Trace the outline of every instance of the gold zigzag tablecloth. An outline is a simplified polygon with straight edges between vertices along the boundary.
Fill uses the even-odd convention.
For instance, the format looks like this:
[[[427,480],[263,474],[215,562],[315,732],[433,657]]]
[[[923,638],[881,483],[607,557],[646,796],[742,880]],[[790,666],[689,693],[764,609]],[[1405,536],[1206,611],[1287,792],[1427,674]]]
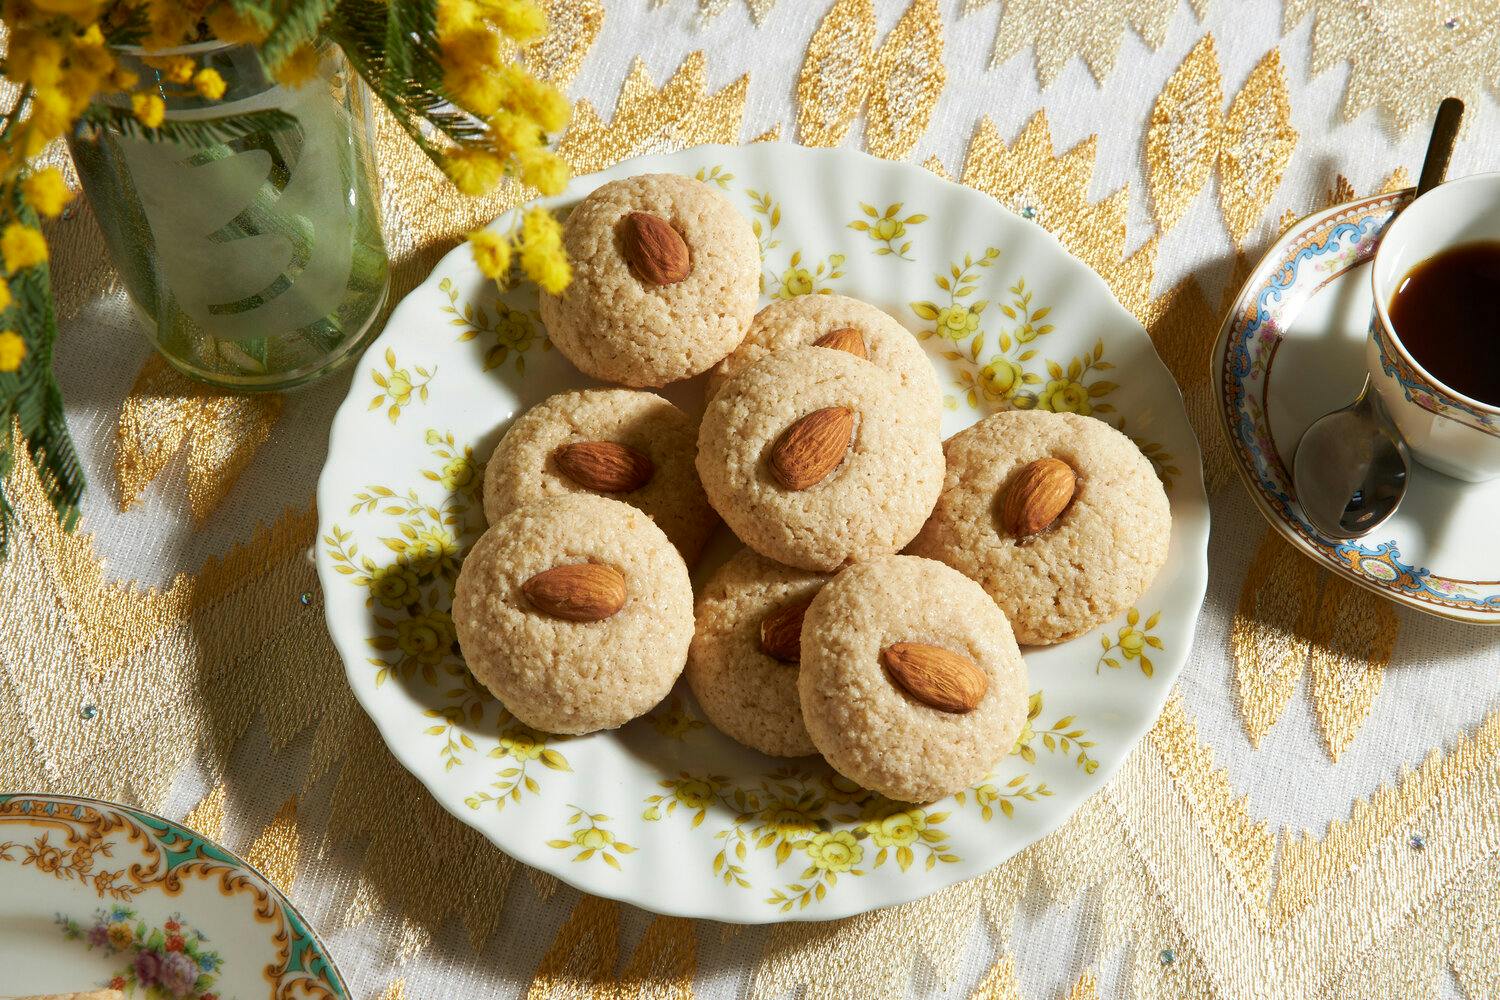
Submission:
[[[57,363],[92,487],[79,534],[58,531],[25,464],[9,483],[20,524],[0,584],[0,788],[72,791],[134,802],[172,815],[244,852],[279,882],[322,930],[359,998],[857,997],[1498,997],[1500,980],[1500,636],[1402,611],[1325,574],[1270,533],[1234,477],[1210,413],[1207,356],[1224,301],[1283,222],[1331,201],[1402,183],[1423,149],[1422,124],[1441,95],[1464,96],[1472,113],[1454,173],[1500,168],[1500,5],[1493,0],[964,0],[550,0],[554,30],[529,56],[578,100],[562,150],[582,172],[642,153],[776,136],[918,162],[1031,214],[1099,273],[1147,327],[1182,387],[1203,447],[1213,507],[1212,576],[1194,653],[1158,723],[1117,775],[1062,829],[993,873],[913,904],[834,923],[746,929],[663,918],[580,894],[508,860],[442,812],[390,757],[350,694],[325,629],[309,554],[317,520],[310,501],[330,418],[348,376],[294,396],[243,399],[197,390],[152,359],[111,276],[97,267],[98,229],[84,208],[51,232],[64,327]],[[462,233],[510,204],[457,199],[388,122],[379,141],[398,295],[414,286]]]

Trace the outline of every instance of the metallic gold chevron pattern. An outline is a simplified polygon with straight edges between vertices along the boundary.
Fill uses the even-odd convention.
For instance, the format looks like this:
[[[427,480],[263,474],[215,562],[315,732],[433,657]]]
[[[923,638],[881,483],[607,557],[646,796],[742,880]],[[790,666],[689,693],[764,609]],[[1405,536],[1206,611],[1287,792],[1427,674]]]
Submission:
[[[1420,769],[1354,806],[1349,821],[1333,823],[1323,838],[1292,831],[1273,832],[1252,818],[1174,695],[1156,726],[1111,782],[1058,831],[991,873],[907,906],[829,924],[785,925],[773,931],[750,997],[765,1000],[802,985],[811,998],[898,996],[901,986],[882,991],[869,984],[905,981],[919,955],[948,984],[957,970],[952,941],[966,938],[982,912],[991,921],[1003,955],[1019,887],[1033,881],[1052,906],[1074,905],[1087,895],[1088,918],[1099,930],[1097,947],[1078,959],[1087,965],[1128,948],[1126,995],[1167,998],[1234,998],[1266,995],[1263,984],[1276,983],[1278,996],[1325,998],[1433,995],[1437,976],[1448,968],[1475,997],[1500,976],[1500,948],[1494,919],[1500,896],[1500,814],[1492,806],[1500,763],[1500,713],[1493,714],[1445,753],[1436,750]],[[976,996],[1013,997],[1013,970],[1003,957]],[[1092,982],[1075,986],[1074,996],[1091,996]],[[1412,847],[1412,832],[1423,832],[1422,849]],[[1280,861],[1273,883],[1271,859],[1280,848]]]
[[[290,893],[295,883],[301,848],[298,819],[297,799],[294,795],[279,808],[270,824],[252,841],[244,857],[284,893]]]
[[[217,391],[177,373],[159,354],[153,354],[143,366],[120,413],[116,433],[115,475],[120,489],[119,506],[127,510],[181,450],[187,449],[187,496],[194,521],[201,524],[219,505],[267,438],[281,413],[284,397],[279,394],[237,394]]]
[[[1020,986],[1016,974],[1014,961],[1009,955],[1003,955],[992,967],[970,995],[970,1000],[1021,1000]]]
[[[1148,186],[1158,225],[1162,231],[1171,230],[1210,177],[1217,162],[1218,143],[1216,135],[1223,126],[1222,78],[1212,33],[1204,35],[1163,87],[1153,106],[1147,134]]]
[[[582,1000],[586,998],[641,998],[645,1000],[692,1000],[692,983],[697,967],[695,933],[691,921],[661,916],[653,920],[623,969],[616,971],[619,948],[619,903],[587,896],[581,898],[537,967],[525,1000]]]
[[[1223,108],[1222,78],[1212,33],[1204,36],[1168,80],[1154,104],[1146,141],[1148,187],[1159,230],[1170,231],[1206,184],[1216,165],[1219,173],[1219,203],[1225,225],[1236,247],[1242,247],[1266,213],[1296,146],[1297,134],[1290,124],[1290,102],[1278,51],[1272,48],[1256,66],[1226,112]]]
[[[406,939],[420,943],[448,918],[460,919],[476,942],[489,938],[514,864],[444,812],[389,755],[349,691],[316,602],[305,607],[299,595],[317,592],[314,573],[304,554],[314,540],[315,520],[310,510],[291,512],[241,546],[163,591],[141,590],[107,581],[88,535],[63,533],[49,511],[32,466],[19,462],[6,488],[18,512],[14,547],[0,574],[0,680],[0,732],[8,752],[0,757],[0,788],[51,787],[158,808],[190,759],[211,774],[227,774],[230,755],[255,719],[262,720],[277,751],[302,733],[313,732],[313,763],[303,782],[308,789],[327,773],[335,779],[330,823],[316,841],[301,831],[295,806],[286,807],[251,851],[289,881],[309,850],[323,866],[334,849],[355,851],[357,888],[342,917],[356,923],[375,913],[400,913]],[[216,788],[193,812],[191,825],[222,834],[226,793]],[[413,824],[391,824],[385,806],[394,795],[411,805]],[[487,895],[453,891],[454,878],[492,887]]]
[[[1098,1000],[1096,980],[1091,973],[1085,972],[1078,979],[1070,991],[1067,1000]]]
[[[1492,0],[1446,0],[1440,3],[1389,3],[1378,0],[1285,0],[1283,32],[1290,31],[1311,13],[1315,17],[1311,71],[1315,76],[1345,62],[1350,66],[1342,110],[1344,120],[1352,120],[1371,108],[1379,109],[1404,133],[1415,123],[1427,122],[1438,104],[1445,96],[1457,96],[1470,103],[1481,100],[1500,77],[1500,7]]]
[[[1236,681],[1236,695],[1248,738],[1256,747],[1280,717],[1304,673],[1310,674],[1308,692],[1329,757],[1336,762],[1361,728],[1378,693],[1399,629],[1399,620],[1389,604],[1303,558],[1278,534],[1267,527],[1247,571],[1229,631]]]
[[[1272,48],[1255,68],[1225,114],[1219,154],[1220,185],[1219,198],[1221,213],[1235,246],[1243,246],[1254,228],[1264,215],[1294,151],[1298,135],[1290,124],[1290,101],[1278,51]]]
[[[527,44],[521,52],[528,67],[540,78],[564,87],[574,79],[584,59],[592,48],[603,25],[604,11],[602,0],[543,0],[542,5],[548,18],[548,30],[543,36]]]
[[[1097,154],[1097,136],[1091,136],[1063,154],[1054,154],[1050,127],[1045,111],[1038,111],[1008,147],[989,118],[981,118],[970,142],[961,175],[961,182],[991,195],[1012,210],[1028,215],[1058,238],[1064,246],[1102,276],[1125,307],[1140,318],[1149,315],[1157,249],[1155,237],[1127,256],[1126,221],[1129,202],[1128,185],[1094,202],[1088,193]]]
[[[579,173],[595,171],[629,156],[668,151],[705,143],[734,143],[742,140],[741,132],[749,81],[748,73],[716,93],[709,94],[706,83],[706,60],[702,51],[691,54],[660,89],[653,84],[645,65],[639,59],[634,62],[622,86],[612,118],[606,123],[587,100],[576,103],[573,121],[557,148]]]
[[[1002,13],[997,30],[991,65],[1002,64],[1028,46],[1034,48],[1037,77],[1044,88],[1050,85],[1073,56],[1081,57],[1096,81],[1101,83],[1112,73],[1126,28],[1133,28],[1152,50],[1163,43],[1169,24],[1180,8],[1177,0],[1002,0]],[[963,10],[966,15],[990,5],[996,0],[965,0]],[[1192,9],[1201,20],[1210,0],[1192,0]]]
[[[193,807],[185,815],[182,822],[187,827],[198,832],[211,840],[219,841],[224,839],[228,785],[220,781]]]
[[[745,4],[755,25],[761,25],[774,7],[776,0],[745,0]],[[697,8],[700,16],[706,20],[716,17],[721,14],[731,6],[732,0],[697,0]],[[672,0],[653,0],[653,6],[667,6]]]
[[[836,0],[810,40],[796,88],[799,140],[809,146],[834,146],[842,142],[862,108],[866,110],[866,149],[875,155],[893,159],[906,158],[925,131],[947,80],[943,59],[943,23],[935,0],[914,0],[877,50],[875,43],[876,27],[873,0]]]
[[[1022,1000],[1023,996],[1013,960],[1009,955],[1001,955],[970,995],[969,1000]],[[1096,981],[1092,974],[1086,972],[1079,977],[1064,1000],[1098,1000]]]
[[[970,995],[969,1000],[1022,1000],[1023,995],[1016,972],[1014,960],[1008,955],[1002,955],[995,963]],[[1097,984],[1092,974],[1085,972],[1077,980],[1064,1000],[1097,1000]]]

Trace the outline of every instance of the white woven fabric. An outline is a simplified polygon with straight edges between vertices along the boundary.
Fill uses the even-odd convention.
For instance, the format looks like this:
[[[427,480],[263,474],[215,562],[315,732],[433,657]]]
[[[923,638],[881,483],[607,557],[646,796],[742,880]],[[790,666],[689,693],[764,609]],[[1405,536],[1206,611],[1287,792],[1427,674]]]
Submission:
[[[961,0],[942,0],[948,83],[914,160],[934,154],[956,175],[977,121],[988,115],[1009,143],[1038,110],[1045,108],[1059,152],[1097,133],[1099,145],[1091,196],[1099,199],[1128,184],[1130,250],[1155,233],[1145,186],[1144,136],[1150,110],[1168,77],[1206,31],[1215,35],[1227,104],[1268,49],[1279,48],[1300,140],[1251,251],[1263,246],[1284,210],[1312,210],[1341,171],[1360,192],[1372,190],[1399,164],[1416,172],[1427,137],[1421,125],[1400,136],[1373,110],[1346,124],[1340,114],[1349,72],[1343,64],[1311,76],[1311,16],[1283,36],[1281,0],[1211,0],[1202,22],[1184,0],[1155,52],[1127,29],[1114,71],[1101,86],[1075,58],[1045,90],[1037,83],[1031,49],[989,69],[1001,4],[963,14]],[[1263,522],[1236,481],[1215,496],[1210,585],[1193,656],[1179,683],[1192,719],[1256,817],[1272,824],[1321,832],[1330,820],[1348,816],[1349,805],[1457,738],[1500,704],[1500,635],[1397,610],[1402,624],[1392,664],[1364,728],[1338,763],[1330,763],[1301,690],[1257,750],[1251,747],[1235,704],[1227,629]],[[291,397],[269,440],[213,519],[195,529],[186,508],[182,460],[148,489],[139,507],[123,515],[114,507],[113,433],[120,406],[148,349],[121,300],[109,298],[69,323],[58,345],[57,366],[90,482],[84,517],[114,577],[161,585],[249,535],[256,524],[309,501],[324,453],[329,419],[350,383],[346,372]],[[695,0],[607,0],[603,30],[572,89],[608,118],[632,61],[641,59],[659,84],[692,52],[704,50],[711,92],[750,74],[744,139],[780,124],[785,138],[796,138],[794,87],[809,39],[830,3],[780,0],[757,28],[746,5],[731,1],[719,16],[701,21]],[[543,900],[528,874],[518,874],[507,896],[501,932],[477,955],[456,925],[405,965],[397,960],[402,930],[392,913],[340,930],[333,915],[347,909],[352,867],[331,859],[304,858],[294,899],[324,930],[357,997],[376,996],[403,978],[406,998],[502,998],[524,993],[538,962],[578,897],[566,888]],[[1097,902],[1087,896],[1069,908],[1023,905],[1007,949],[1016,958],[1025,997],[1062,997],[1093,960]],[[232,800],[227,842],[241,847],[297,789],[311,736],[280,753],[268,749],[260,724],[236,756],[237,787],[258,789],[252,797]],[[1227,280],[1233,249],[1218,212],[1216,180],[1161,242],[1156,292],[1192,271],[1213,303]],[[697,992],[708,998],[747,997],[767,932],[699,924]],[[998,942],[977,925],[956,978],[945,986],[920,962],[907,989],[912,996],[966,997],[994,961]],[[1454,174],[1500,169],[1500,107],[1489,97],[1470,109],[1469,127],[1451,166]],[[1115,953],[1099,964],[1100,996],[1127,996],[1124,954]],[[208,790],[206,775],[184,777],[167,811],[179,816]],[[621,954],[633,950],[649,917],[626,907]],[[905,2],[877,0],[877,38],[883,38],[906,8]],[[327,782],[301,804],[301,816],[314,826],[326,810]],[[1082,0],[1057,0],[1058,17],[1081,16]],[[392,822],[401,822],[400,803],[392,803]],[[847,144],[862,144],[859,125]]]

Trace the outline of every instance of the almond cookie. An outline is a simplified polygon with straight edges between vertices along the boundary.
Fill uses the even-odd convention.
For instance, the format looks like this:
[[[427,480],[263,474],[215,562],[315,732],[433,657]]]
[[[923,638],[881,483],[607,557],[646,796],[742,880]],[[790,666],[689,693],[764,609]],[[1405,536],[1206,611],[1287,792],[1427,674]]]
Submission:
[[[772,353],[731,379],[709,404],[700,426],[697,468],[711,504],[745,544],[778,562],[830,573],[847,564],[896,551],[910,541],[926,518],[941,488],[944,467],[940,441],[928,414],[913,406],[891,405],[903,392],[896,377],[846,352],[810,347]]]
[[[509,429],[486,465],[483,511],[491,524],[519,505],[546,497],[588,493],[619,499],[645,512],[667,534],[689,565],[694,564],[717,520],[694,471],[697,427],[691,418],[667,400],[648,392],[619,389],[587,389],[556,394],[525,413]]]
[[[807,606],[829,576],[776,563],[748,549],[742,549],[719,569],[705,585],[696,603],[694,635],[685,675],[701,707],[716,727],[737,741],[771,756],[799,756],[817,753],[803,724],[797,686],[801,622]]]
[[[1018,640],[1024,644],[1055,644],[1085,633],[1128,609],[1148,587],[1167,558],[1171,527],[1170,503],[1151,463],[1128,437],[1097,419],[1066,413],[1016,410],[994,414],[946,441],[947,474],[943,492],[931,517],[908,551],[945,562],[979,583],[1008,615]]]
[[[919,400],[916,404],[930,409],[934,423],[941,420],[941,393],[935,369],[917,339],[894,318],[874,306],[839,294],[807,295],[777,301],[763,308],[755,317],[742,343],[709,373],[707,394],[711,399],[729,378],[775,351],[818,345],[850,352],[893,374]]]
[[[908,556],[890,556],[848,568],[821,589],[806,613],[802,634],[799,692],[805,723],[813,742],[835,770],[862,786],[899,801],[929,802],[979,783],[1010,750],[1026,718],[1028,675],[1006,616],[978,585],[940,562]]]
[[[670,690],[683,669],[693,630],[692,590],[684,561],[665,535],[643,512],[616,500],[581,494],[555,497],[523,505],[496,521],[477,541],[463,563],[455,588],[452,615],[460,647],[470,671],[522,722],[538,730],[563,734],[581,734],[620,726],[655,706]]]
[[[563,243],[573,267],[573,280],[560,296],[542,293],[539,307],[551,341],[581,371],[598,379],[634,387],[658,387],[702,373],[729,354],[741,341],[759,296],[760,260],[758,244],[750,226],[725,197],[708,184],[673,174],[646,174],[602,184],[573,209],[564,226]]]

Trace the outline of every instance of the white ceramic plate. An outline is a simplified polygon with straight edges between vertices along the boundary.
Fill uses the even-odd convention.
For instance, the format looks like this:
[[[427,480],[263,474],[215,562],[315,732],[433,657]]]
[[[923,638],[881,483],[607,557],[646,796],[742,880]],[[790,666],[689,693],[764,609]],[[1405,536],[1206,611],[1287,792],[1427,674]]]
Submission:
[[[980,787],[924,808],[899,806],[849,786],[815,759],[773,760],[739,746],[705,723],[683,684],[662,707],[617,731],[566,740],[528,731],[472,683],[456,651],[446,609],[461,553],[482,528],[479,467],[514,416],[550,394],[589,383],[546,344],[530,289],[498,297],[461,246],[400,306],[357,370],[355,388],[336,416],[320,492],[319,565],[330,627],[354,690],[395,754],[444,806],[513,856],[586,890],[661,912],[738,922],[834,918],[906,901],[993,867],[1060,824],[1114,770],[1153,721],[1188,652],[1205,587],[1208,520],[1198,450],[1175,385],[1139,324],[1113,299],[1104,282],[1040,229],[984,196],[915,168],[848,152],[762,144],[742,148],[713,146],[630,162],[576,181],[555,203],[564,207],[606,180],[646,172],[677,172],[714,182],[758,229],[767,297],[837,291],[877,304],[922,336],[948,394],[944,431],[958,431],[994,408],[1012,405],[1071,406],[1122,427],[1146,448],[1169,484],[1175,524],[1168,564],[1131,614],[1063,646],[1028,651],[1035,714],[1016,751]],[[702,406],[697,379],[668,393],[685,406]]]
[[[254,1000],[347,1000],[348,994],[328,953],[306,922],[262,875],[230,853],[176,823],[122,805],[59,795],[0,794],[0,996],[75,992],[114,987],[135,1000]]]
[[[1355,398],[1365,374],[1365,348],[1372,305],[1369,265],[1384,225],[1411,197],[1410,190],[1360,199],[1309,216],[1294,224],[1258,264],[1228,314],[1216,344],[1212,372],[1218,388],[1220,419],[1242,477],[1261,512],[1284,537],[1323,566],[1366,588],[1419,611],[1467,622],[1500,625],[1500,533],[1495,532],[1495,511],[1500,508],[1500,480],[1475,484],[1452,479],[1414,462],[1401,506],[1393,517],[1365,539],[1343,542],[1321,536],[1301,512],[1289,468],[1300,435],[1315,419]]]

